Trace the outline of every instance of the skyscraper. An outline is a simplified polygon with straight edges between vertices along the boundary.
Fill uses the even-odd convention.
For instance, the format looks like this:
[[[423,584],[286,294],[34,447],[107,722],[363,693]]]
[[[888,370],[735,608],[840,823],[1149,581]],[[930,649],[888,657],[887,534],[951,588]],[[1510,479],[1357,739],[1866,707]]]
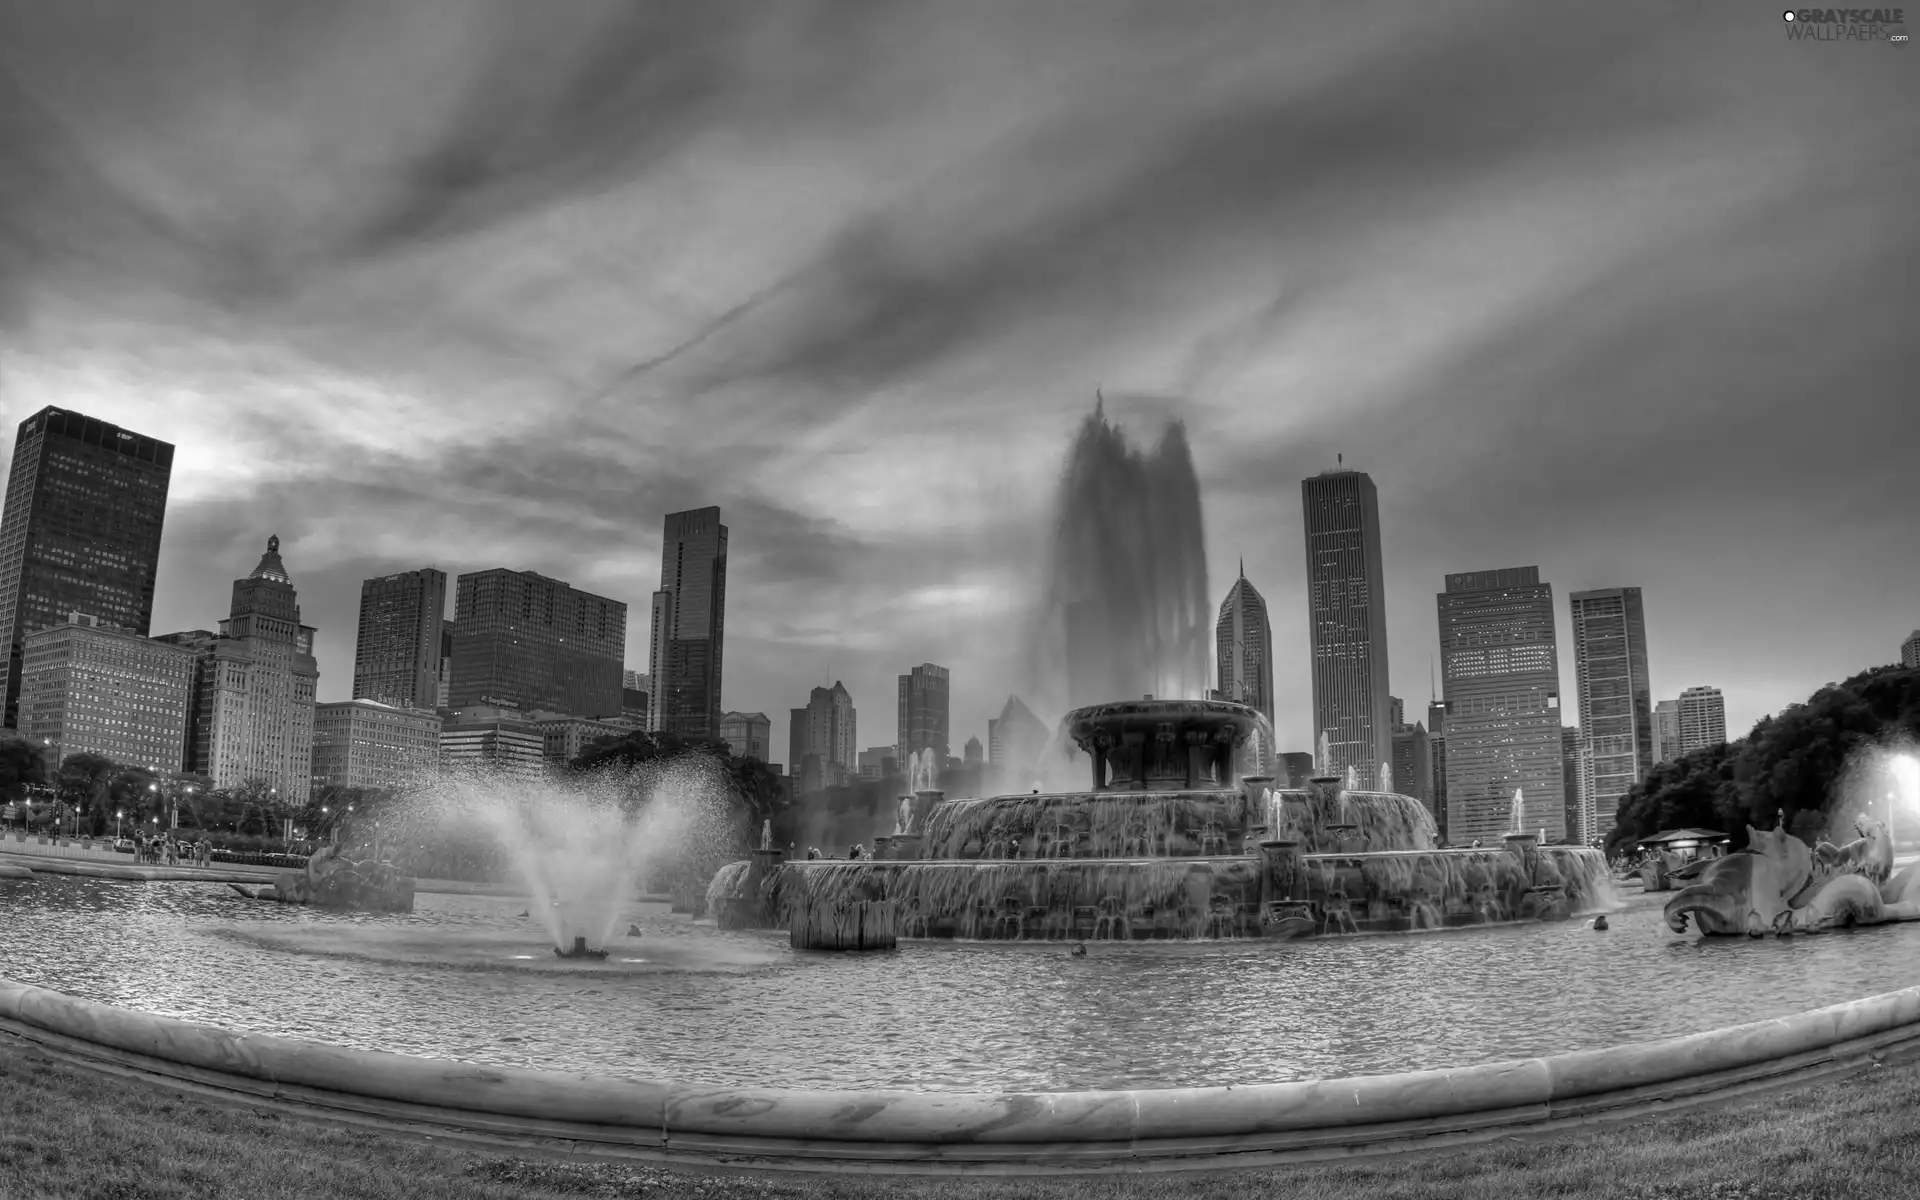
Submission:
[[[937,766],[944,767],[950,755],[949,726],[949,674],[947,668],[927,663],[913,668],[910,673],[898,677],[898,728],[897,745],[902,758],[908,758],[920,751],[932,749]]]
[[[149,633],[156,573],[174,446],[77,413],[49,407],[20,423],[0,523],[0,620],[7,622],[10,650],[3,721],[8,728],[17,726],[24,635],[63,623],[76,611],[143,637]]]
[[[807,775],[808,757],[814,758],[821,786],[839,786],[858,773],[857,716],[850,694],[842,682],[836,681],[832,688],[818,687],[812,689],[807,707],[791,710],[789,770],[797,778]]]
[[[1663,763],[1679,758],[1682,753],[1681,744],[1679,702],[1675,700],[1664,700],[1656,703],[1654,709],[1653,762]]]
[[[1265,600],[1245,577],[1243,561],[1241,572],[1220,607],[1216,630],[1217,681],[1221,698],[1250,706],[1265,715],[1271,727],[1275,709],[1272,634]],[[1277,750],[1270,737],[1262,739],[1257,774],[1272,774]]]
[[[1002,783],[1010,786],[1015,778],[1030,772],[1040,759],[1050,735],[1047,727],[1017,696],[1009,695],[998,717],[989,719],[987,754],[989,764],[999,770]]]
[[[1612,827],[1615,813],[1593,813],[1591,821],[1587,817],[1579,792],[1581,752],[1580,729],[1571,726],[1562,728],[1562,774],[1566,824],[1570,840],[1584,845],[1598,838],[1604,838]]]
[[[1302,481],[1312,678],[1316,746],[1324,734],[1330,744],[1332,762],[1324,768],[1342,776],[1353,766],[1363,786],[1370,786],[1392,754],[1387,641],[1378,500],[1374,482],[1362,472],[1336,469]]]
[[[1437,595],[1440,649],[1445,705],[1448,836],[1452,844],[1495,840],[1510,829],[1512,796],[1517,788],[1523,792],[1523,829],[1546,829],[1549,842],[1566,836],[1558,670],[1551,585],[1539,582],[1537,566],[1448,574],[1445,591]]]
[[[531,572],[497,568],[459,575],[456,582],[454,647],[448,705],[456,709],[487,707],[601,717],[618,716],[622,710],[621,675],[626,636],[627,605],[573,588],[567,583]]]
[[[447,579],[445,573],[431,567],[363,580],[359,612],[352,699],[366,699],[401,709],[433,709],[438,703]]]
[[[45,745],[50,767],[77,753],[95,753],[122,764],[143,766],[167,774],[183,770],[196,657],[189,649],[104,626],[85,614],[73,613],[65,623],[25,635],[22,684],[19,706],[19,730],[25,737]]]
[[[1394,792],[1420,800],[1433,813],[1431,739],[1423,724],[1417,721],[1411,725],[1399,724],[1393,735],[1392,783]]]
[[[1610,819],[1623,795],[1645,777],[1653,762],[1653,707],[1650,697],[1643,603],[1640,588],[1611,588],[1572,593],[1570,599],[1578,695],[1579,725],[1582,734],[1581,805],[1593,825],[1601,813]]]
[[[720,719],[728,529],[722,522],[718,506],[670,514],[665,518],[660,589],[653,594],[650,657],[649,729],[694,737],[717,738]]]
[[[1903,666],[1909,668],[1920,667],[1920,630],[1915,630],[1901,645],[1901,662]]]
[[[1707,686],[1686,688],[1675,703],[1678,713],[1680,754],[1684,755],[1724,743],[1727,739],[1724,700],[1718,688]]]
[[[1433,810],[1440,835],[1445,841],[1448,831],[1447,815],[1449,800],[1446,783],[1447,771],[1446,704],[1441,699],[1430,699],[1427,721],[1430,759],[1432,768],[1430,793],[1433,801]]]
[[[203,631],[170,634],[158,639],[194,650],[198,658],[192,706],[187,770],[209,775],[215,788],[229,788],[258,781],[294,803],[307,797],[311,788],[317,666],[313,651],[316,629],[301,623],[296,591],[280,557],[278,536],[271,536],[261,560],[248,577],[234,581],[230,614],[216,635]]]

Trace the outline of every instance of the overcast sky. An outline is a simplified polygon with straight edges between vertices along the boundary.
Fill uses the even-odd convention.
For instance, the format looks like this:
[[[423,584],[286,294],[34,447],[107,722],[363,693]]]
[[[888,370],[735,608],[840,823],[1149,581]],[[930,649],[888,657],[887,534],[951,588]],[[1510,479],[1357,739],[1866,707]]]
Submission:
[[[319,640],[321,700],[349,696],[359,580],[417,566],[532,569],[629,604],[628,665],[642,669],[664,512],[718,503],[732,532],[724,705],[769,713],[783,758],[787,709],[839,678],[854,694],[861,746],[892,742],[894,676],[927,659],[954,671],[954,753],[1025,681],[1022,637],[1063,454],[1098,385],[1185,415],[1203,491],[1211,595],[1223,597],[1239,558],[1274,610],[1282,746],[1310,746],[1299,480],[1345,456],[1380,487],[1394,691],[1423,705],[1444,572],[1535,563],[1555,588],[1569,695],[1567,592],[1606,585],[1644,587],[1655,694],[1711,683],[1727,692],[1730,732],[1863,667],[1888,662],[1920,619],[1916,330],[1920,330],[1920,50],[1883,43],[1790,43],[1778,8],[1752,4],[1101,2],[680,3],[0,0],[0,414],[6,429],[48,404],[74,408],[178,445],[152,631],[212,626],[274,532]]]

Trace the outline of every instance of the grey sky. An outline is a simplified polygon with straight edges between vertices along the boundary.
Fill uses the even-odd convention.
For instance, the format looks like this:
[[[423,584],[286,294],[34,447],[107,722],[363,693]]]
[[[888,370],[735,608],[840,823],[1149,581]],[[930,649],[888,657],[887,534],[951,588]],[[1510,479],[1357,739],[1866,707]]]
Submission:
[[[180,445],[154,630],[210,626],[274,532],[320,638],[322,700],[347,696],[359,579],[421,564],[535,569],[630,604],[629,665],[645,668],[644,619],[665,511],[719,503],[733,532],[726,706],[768,712],[784,754],[786,709],[842,678],[862,713],[861,745],[893,740],[893,676],[926,659],[954,668],[956,750],[1024,680],[1019,631],[1038,588],[1049,498],[1069,436],[1094,391],[1180,398],[1203,488],[1216,603],[1239,557],[1275,612],[1282,743],[1309,744],[1298,480],[1344,454],[1381,488],[1395,691],[1422,702],[1444,572],[1536,563],[1557,591],[1567,680],[1565,593],[1597,585],[1645,588],[1656,692],[1722,686],[1732,729],[1895,652],[1920,617],[1915,498],[1920,59],[1909,45],[1789,42],[1775,7],[1420,3],[585,3],[0,0],[0,407],[7,428],[46,403],[74,407]]]

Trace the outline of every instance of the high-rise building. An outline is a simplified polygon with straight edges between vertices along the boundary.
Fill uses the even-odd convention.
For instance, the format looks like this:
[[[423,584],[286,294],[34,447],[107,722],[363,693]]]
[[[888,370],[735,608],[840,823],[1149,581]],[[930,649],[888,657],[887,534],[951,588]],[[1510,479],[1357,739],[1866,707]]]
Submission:
[[[441,627],[439,668],[437,677],[436,708],[447,708],[450,696],[453,643],[455,623],[452,619],[445,619]]]
[[[313,651],[316,629],[301,623],[296,591],[280,557],[278,536],[272,536],[264,555],[248,577],[234,581],[230,617],[221,622],[218,635],[202,630],[166,635],[159,640],[193,649],[198,659],[190,719],[188,770],[209,776],[215,788],[232,788],[251,782],[263,783],[285,798],[307,797],[311,788],[317,666]]]
[[[717,506],[671,514],[665,518],[660,589],[654,593],[650,642],[651,676],[649,729],[699,738],[717,738],[720,720],[728,530]]]
[[[806,760],[810,755],[816,760],[821,786],[839,786],[858,771],[857,744],[857,717],[850,694],[839,680],[831,688],[817,687],[811,690],[808,707],[791,710],[789,769],[796,778],[806,776]]]
[[[1920,630],[1915,630],[1901,645],[1901,662],[1903,666],[1909,668],[1920,667]]]
[[[1302,481],[1315,740],[1328,739],[1332,761],[1322,767],[1342,776],[1352,767],[1363,787],[1371,785],[1392,753],[1387,638],[1378,500],[1374,482],[1362,472],[1336,469]]]
[[[1582,807],[1597,826],[1601,814],[1615,814],[1621,797],[1645,778],[1653,763],[1653,709],[1649,684],[1642,589],[1632,587],[1589,590],[1570,594],[1582,752],[1580,795]]]
[[[525,715],[526,719],[540,734],[543,740],[543,757],[548,763],[563,766],[571,763],[586,751],[602,743],[618,740],[631,734],[633,727],[619,721],[537,711]]]
[[[536,779],[543,775],[546,743],[543,731],[521,711],[484,705],[447,713],[440,732],[441,762],[445,768],[498,774],[513,778]]]
[[[1389,716],[1391,728],[1397,731],[1405,726],[1405,707],[1403,698],[1389,696]]]
[[[1449,801],[1446,783],[1447,769],[1446,706],[1444,700],[1430,699],[1427,721],[1430,760],[1432,765],[1430,791],[1436,824],[1443,843],[1447,840],[1448,823],[1447,814]]]
[[[430,567],[364,580],[361,593],[353,681],[353,699],[369,699],[398,709],[426,709],[438,706],[447,580],[445,573]]]
[[[19,707],[19,732],[46,747],[49,766],[55,766],[76,753],[93,753],[125,765],[143,766],[160,773],[182,772],[196,659],[193,651],[101,624],[88,615],[73,612],[65,623],[26,634],[23,647],[23,668]]]
[[[156,571],[175,446],[81,414],[49,407],[20,423],[0,521],[0,620],[7,622],[10,649],[3,724],[16,727],[25,635],[66,622],[70,613],[82,612],[110,626],[144,637],[149,633]]]
[[[1564,802],[1569,840],[1584,844],[1605,836],[1612,828],[1614,813],[1595,813],[1589,821],[1579,792],[1581,752],[1580,730],[1576,727],[1562,727],[1562,773]]]
[[[315,704],[312,769],[312,794],[316,799],[328,787],[374,788],[395,786],[437,770],[442,720],[436,713],[416,708],[402,708],[367,699]]]
[[[1679,703],[1676,699],[1656,702],[1654,709],[1653,758],[1654,763],[1663,763],[1677,759],[1684,752],[1681,748],[1680,717]]]
[[[949,673],[946,667],[925,663],[898,677],[898,748],[903,757],[909,759],[918,752],[932,749],[936,763],[944,765],[950,756],[949,725]]]
[[[969,766],[981,765],[984,760],[984,748],[977,736],[970,736],[964,746],[963,751],[963,764]]]
[[[1027,772],[1037,763],[1050,737],[1048,727],[1016,695],[1009,695],[998,717],[988,720],[988,763],[1007,772]]]
[[[720,735],[729,745],[733,755],[738,758],[752,758],[765,762],[770,760],[770,719],[763,713],[728,712],[722,715]]]
[[[1513,794],[1522,792],[1524,830],[1545,829],[1549,842],[1566,836],[1557,650],[1551,585],[1539,581],[1537,566],[1447,574],[1445,591],[1437,595],[1441,668],[1445,700],[1444,721],[1448,839],[1452,842],[1494,841],[1510,830]]]
[[[1393,739],[1392,779],[1393,791],[1419,800],[1433,812],[1431,788],[1432,769],[1430,736],[1422,723],[1417,721],[1411,725],[1402,724],[1395,729]]]
[[[1680,751],[1682,755],[1719,745],[1727,741],[1724,699],[1719,689],[1711,686],[1685,688],[1676,702],[1678,717]]]
[[[455,709],[489,707],[601,717],[620,715],[622,708],[621,676],[626,637],[627,605],[576,589],[561,581],[529,572],[498,568],[459,575],[456,582],[453,664],[448,704]]]
[[[1265,600],[1245,577],[1243,561],[1241,572],[1220,607],[1216,630],[1216,661],[1219,698],[1250,706],[1266,716],[1270,730],[1275,711],[1272,633]],[[1258,755],[1258,774],[1271,774],[1277,749],[1270,736],[1261,738]]]

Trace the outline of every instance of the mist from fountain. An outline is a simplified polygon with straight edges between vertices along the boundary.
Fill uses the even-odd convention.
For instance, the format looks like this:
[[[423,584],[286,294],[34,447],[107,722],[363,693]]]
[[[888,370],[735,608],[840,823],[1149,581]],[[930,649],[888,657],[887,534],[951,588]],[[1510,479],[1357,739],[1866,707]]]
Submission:
[[[1058,496],[1043,620],[1034,659],[1040,670],[1040,692],[1065,709],[1122,698],[1199,699],[1211,684],[1211,629],[1199,485],[1182,423],[1168,422],[1151,452],[1138,449],[1104,413],[1104,401],[1085,419],[1069,452]]]

